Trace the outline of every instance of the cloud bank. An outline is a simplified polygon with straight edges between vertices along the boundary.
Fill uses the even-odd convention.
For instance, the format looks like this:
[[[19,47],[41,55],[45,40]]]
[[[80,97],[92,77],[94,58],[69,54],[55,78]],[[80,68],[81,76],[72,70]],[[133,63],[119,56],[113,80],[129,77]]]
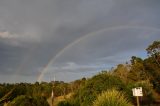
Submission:
[[[156,0],[97,0],[88,0],[90,1],[82,0],[37,0],[2,0],[0,3],[0,82],[35,82],[44,69],[46,71],[41,80],[48,81],[54,77],[55,75],[57,80],[71,81],[79,78],[91,76],[104,69],[109,69],[120,63],[124,63],[130,60],[130,57],[134,55],[144,58],[146,57],[145,48],[155,40],[160,40],[160,23],[159,21],[160,17],[159,13],[160,5],[160,1]],[[5,78],[10,77],[10,80]]]

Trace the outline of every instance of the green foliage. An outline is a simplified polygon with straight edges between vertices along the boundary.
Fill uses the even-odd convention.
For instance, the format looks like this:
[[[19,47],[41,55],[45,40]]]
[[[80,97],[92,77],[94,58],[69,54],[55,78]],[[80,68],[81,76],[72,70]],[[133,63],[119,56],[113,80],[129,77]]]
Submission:
[[[131,63],[130,72],[129,70],[128,76],[128,80],[131,81],[136,82],[137,81],[146,80],[147,78],[147,76],[143,62],[144,61],[140,58],[135,56],[132,56]]]
[[[116,69],[113,70],[113,75],[115,75],[115,76],[120,78],[125,84],[128,83],[128,77],[130,66],[126,64],[124,65],[125,64],[120,64],[118,65],[117,65]]]
[[[56,81],[54,82],[53,83],[53,87],[52,88],[54,92],[54,95],[55,97],[65,95],[69,93],[70,91],[71,93],[71,86],[67,83],[62,82],[64,81]]]
[[[2,105],[6,102],[11,101],[18,96],[23,95],[34,97],[42,97],[49,98],[51,96],[51,92],[53,88],[53,83],[41,82],[42,83],[37,82],[33,84],[28,83],[24,83],[8,84],[0,84],[0,106],[2,103]],[[65,83],[61,81],[56,81],[54,88],[54,89],[55,96],[58,96],[68,94],[70,91],[71,93],[71,88],[69,84],[67,83]]]
[[[0,103],[3,103],[4,101],[11,100],[14,98],[12,94],[15,88],[14,85],[6,84],[5,83],[1,85],[0,96]]]
[[[146,81],[142,81],[135,83],[135,86],[138,87],[138,86],[142,87],[143,91],[143,96],[141,100],[142,103],[145,104],[150,104],[154,102],[155,101],[152,89],[153,87],[153,86],[147,79]]]
[[[116,90],[117,89],[110,89],[104,92],[102,92],[102,95],[101,93],[93,103],[93,106],[133,106],[131,102],[129,102],[127,98],[126,98],[124,93]]]
[[[11,106],[49,106],[49,105],[45,98],[41,97],[33,97],[22,95],[17,97],[8,105]]]
[[[150,83],[151,81],[153,85],[153,89],[155,89],[159,94],[160,92],[160,69],[158,65],[156,63],[152,57],[145,59],[144,62],[145,69],[148,77],[150,81]]]
[[[15,88],[12,89],[1,98],[0,99],[0,106],[4,104],[3,103],[7,101],[8,100],[10,100],[12,92],[13,92]]]
[[[125,87],[123,83],[119,78],[107,73],[108,72],[104,72],[102,73],[101,73],[97,75],[86,81],[86,84],[79,89],[75,94],[73,97],[72,102],[75,104],[79,104],[81,106],[90,106],[93,101],[94,101],[98,94],[102,93],[101,92],[106,90],[109,89],[116,87],[117,89],[121,89],[121,91]]]
[[[67,101],[62,101],[58,103],[57,106],[74,106],[72,105]]]
[[[149,45],[147,49],[146,49],[148,54],[153,55],[158,54],[156,55],[160,55],[160,41],[155,41],[150,45]]]
[[[149,45],[147,49],[146,48],[148,55],[149,55],[154,58],[155,61],[158,65],[160,68],[160,41],[155,41],[150,45]]]
[[[150,45],[149,45],[147,49],[146,48],[148,54],[150,57],[146,59],[145,60],[144,62],[145,68],[149,77],[151,82],[152,82],[154,90],[155,89],[159,94],[160,92],[160,41],[155,41]]]
[[[10,106],[28,106],[26,105],[30,106],[28,105],[33,106],[35,105],[35,104],[32,98],[31,97],[27,97],[27,96],[22,95],[17,97],[10,103]]]
[[[83,86],[86,82],[86,78],[81,78],[83,79],[73,81],[72,83],[71,81],[71,90],[72,92],[80,88],[80,86]]]
[[[127,89],[125,90],[127,95],[130,100],[133,99],[131,100],[135,103],[136,102],[136,98],[134,97],[133,96],[132,89],[138,87],[142,87],[143,95],[143,97],[140,97],[140,103],[143,104],[150,104],[154,102],[155,101],[152,88],[153,87],[151,83],[150,84],[149,80],[143,80],[145,81],[140,81],[135,83],[131,83],[127,85]]]
[[[37,82],[30,87],[32,88],[28,90],[31,90],[29,95],[33,96],[34,97],[38,96],[42,96],[47,98],[50,97],[52,88],[52,84],[44,82],[40,83],[40,84]]]

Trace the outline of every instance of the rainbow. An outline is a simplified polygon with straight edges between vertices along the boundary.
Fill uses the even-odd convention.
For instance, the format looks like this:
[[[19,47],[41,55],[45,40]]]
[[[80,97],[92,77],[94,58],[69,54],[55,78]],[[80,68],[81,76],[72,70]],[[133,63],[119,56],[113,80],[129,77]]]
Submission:
[[[44,75],[47,71],[49,66],[51,66],[56,60],[58,58],[68,49],[71,48],[71,47],[79,42],[81,42],[83,40],[88,38],[89,37],[99,33],[106,31],[118,30],[125,29],[134,29],[145,30],[149,30],[153,32],[160,32],[160,29],[158,28],[151,27],[145,26],[133,26],[126,25],[122,26],[110,27],[97,30],[98,31],[91,32],[79,38],[78,38],[66,46],[62,49],[55,55],[53,55],[51,59],[50,59],[46,65],[42,70],[38,76],[37,81],[40,82],[41,82],[42,79]]]

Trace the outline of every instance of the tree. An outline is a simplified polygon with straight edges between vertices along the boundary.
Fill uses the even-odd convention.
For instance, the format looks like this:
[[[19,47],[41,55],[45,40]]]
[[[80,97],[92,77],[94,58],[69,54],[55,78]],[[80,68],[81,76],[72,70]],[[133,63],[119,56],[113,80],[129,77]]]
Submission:
[[[127,78],[129,71],[129,66],[127,65],[121,64],[120,63],[114,71],[113,70],[113,75],[114,75],[120,78],[120,80],[121,78],[123,82],[126,83],[128,82],[128,76]]]
[[[144,80],[148,79],[148,77],[145,70],[144,63],[143,65],[144,61],[140,58],[135,56],[132,56],[131,61],[131,65],[130,70],[128,74],[128,79],[131,81],[137,81]]]
[[[153,58],[150,57],[144,60],[144,65],[147,75],[149,78],[149,79],[153,85],[153,88],[160,93],[160,68],[159,67]]]
[[[147,49],[146,49],[149,56],[153,57],[160,68],[160,41],[155,41],[150,45],[149,45]]]
[[[149,58],[145,59],[144,63],[145,67],[145,70],[146,68],[148,74],[150,77],[150,79],[153,84],[154,89],[160,93],[160,41],[155,41],[151,44],[150,44],[146,50],[149,56]]]

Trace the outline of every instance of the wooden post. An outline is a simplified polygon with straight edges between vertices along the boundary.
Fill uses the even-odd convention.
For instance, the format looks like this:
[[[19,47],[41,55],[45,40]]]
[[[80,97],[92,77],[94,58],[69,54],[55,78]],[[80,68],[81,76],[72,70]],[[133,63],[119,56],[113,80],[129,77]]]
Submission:
[[[136,96],[137,102],[137,106],[141,106],[139,104],[139,98],[140,97]]]

